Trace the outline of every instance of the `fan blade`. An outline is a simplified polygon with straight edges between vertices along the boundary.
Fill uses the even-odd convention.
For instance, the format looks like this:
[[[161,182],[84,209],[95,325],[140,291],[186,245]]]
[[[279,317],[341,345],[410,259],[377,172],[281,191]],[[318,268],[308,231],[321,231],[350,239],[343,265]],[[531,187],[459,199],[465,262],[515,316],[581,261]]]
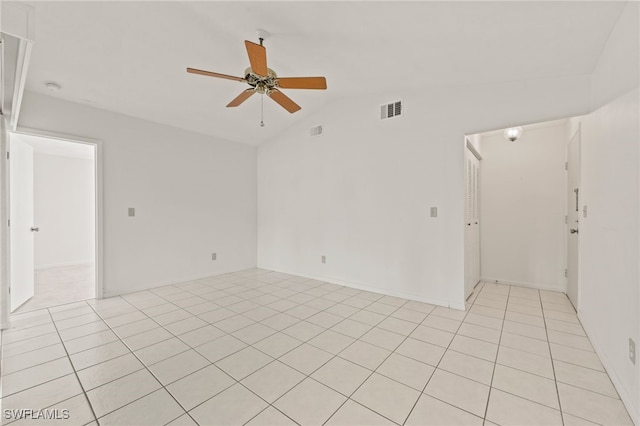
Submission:
[[[227,107],[235,107],[240,105],[241,104],[255,93],[255,90],[252,88],[245,90],[228,104]]]
[[[256,74],[263,76],[268,76],[266,55],[266,51],[265,47],[245,40],[245,44],[252,70]]]
[[[191,68],[187,68],[187,72],[190,73],[202,75],[207,76],[220,78],[238,81],[240,82],[244,82],[246,81],[243,77],[238,77],[207,71]]]
[[[323,90],[327,89],[327,86],[325,77],[291,77],[287,78],[278,78],[278,86],[282,88],[291,89],[318,89]]]
[[[288,112],[293,113],[301,109],[301,107],[280,91],[275,89],[268,93],[269,98],[270,97],[276,102],[288,111]]]

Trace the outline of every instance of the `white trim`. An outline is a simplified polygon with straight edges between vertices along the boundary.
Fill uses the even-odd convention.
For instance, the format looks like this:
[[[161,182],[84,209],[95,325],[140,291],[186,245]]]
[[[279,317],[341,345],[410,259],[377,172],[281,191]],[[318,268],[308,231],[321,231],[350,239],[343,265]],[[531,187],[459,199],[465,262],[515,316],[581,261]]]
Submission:
[[[13,133],[21,134],[25,135],[59,140],[65,142],[66,142],[95,145],[102,145],[102,140],[92,138],[78,135],[74,135],[57,132],[48,131],[39,129],[19,126],[15,131],[10,131]]]
[[[578,162],[579,188],[582,192],[582,160],[581,156],[582,146],[582,138],[581,129],[582,121],[579,121],[576,129],[567,142],[565,149],[565,174],[565,193],[568,197],[569,191],[569,174],[568,170],[569,158],[569,145],[573,142],[574,138],[578,137]],[[568,222],[569,210],[569,199],[565,199],[565,225],[564,239],[565,249],[564,251],[565,257],[564,261],[566,270],[568,271],[569,249],[569,232],[570,226]],[[577,298],[574,309],[579,310],[580,306],[580,270],[581,260],[580,255],[581,251],[580,238],[579,232],[577,235],[578,240],[577,249],[578,253],[576,269],[575,273],[577,276],[576,284],[577,288]],[[582,211],[578,211],[578,230],[580,227],[581,217]],[[568,276],[565,280],[566,291],[568,291]],[[583,197],[579,196],[579,201]],[[570,300],[573,306],[574,302]]]
[[[533,283],[508,280],[490,277],[481,277],[481,281],[488,283],[494,283],[506,285],[510,285],[520,287],[532,288],[542,290],[554,291],[559,292],[566,293],[566,283],[558,285],[554,284]]]
[[[95,167],[95,236],[95,299],[102,299],[104,296],[104,254],[103,247],[104,243],[103,230],[103,173],[102,160],[103,154],[102,145],[102,141],[80,136],[70,135],[36,129],[19,127],[16,131],[10,132],[15,134],[47,138],[72,143],[91,145],[95,147],[94,157]],[[8,301],[5,305],[9,306]]]
[[[14,87],[12,102],[10,108],[11,113],[9,119],[7,131],[16,131],[24,89],[26,84],[27,70],[35,37],[35,9],[33,6],[17,1],[12,2],[4,2],[2,5],[2,13],[0,13],[0,28],[2,28],[2,33],[17,39],[18,41],[18,50],[16,59],[15,80],[12,82]],[[3,72],[2,78],[6,78]]]
[[[316,275],[307,274],[295,271],[286,271],[271,267],[258,264],[257,268],[264,269],[275,272],[283,273],[330,283],[340,285],[347,287],[379,294],[402,298],[416,301],[450,308],[460,310],[465,310],[465,305],[463,301],[459,303],[438,299],[429,298],[424,296],[402,291],[391,291],[366,284],[360,283],[350,282],[335,278]]]
[[[8,197],[9,183],[8,161],[6,159],[6,154],[8,146],[8,124],[5,116],[0,116],[0,161],[2,162],[0,166],[0,171],[2,175],[0,181],[0,226],[4,229],[0,233],[0,252],[1,256],[0,261],[0,329],[4,329],[10,327],[9,304],[9,285],[10,263],[9,253],[10,229],[8,225],[9,209]]]
[[[14,88],[9,127],[10,131],[16,131],[23,96],[26,83],[27,71],[33,45],[33,42],[24,40],[20,40],[19,44],[16,71],[16,78],[14,84]]]
[[[482,156],[481,155],[473,145],[468,138],[465,137],[466,144],[466,148],[480,161],[482,160]]]
[[[104,214],[103,167],[103,145],[101,141],[96,141],[95,146],[95,170],[96,186],[95,190],[96,196],[96,215],[95,254],[95,267],[96,299],[102,299],[104,296],[104,247],[103,218]]]

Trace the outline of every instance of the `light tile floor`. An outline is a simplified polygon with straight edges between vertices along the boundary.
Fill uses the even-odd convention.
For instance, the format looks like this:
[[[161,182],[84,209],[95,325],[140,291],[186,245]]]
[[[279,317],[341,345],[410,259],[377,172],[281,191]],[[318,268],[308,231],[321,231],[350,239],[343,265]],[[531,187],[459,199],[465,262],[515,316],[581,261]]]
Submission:
[[[41,269],[36,270],[34,276],[34,296],[18,308],[15,312],[18,313],[31,311],[95,298],[95,272],[94,263],[51,268]]]
[[[15,424],[224,425],[590,425],[631,425],[631,420],[564,294],[495,284],[479,284],[464,312],[258,269],[254,269],[102,300],[91,300],[12,316],[12,327],[2,335],[2,409],[9,409],[69,410],[69,420],[12,422],[3,410],[3,422]]]

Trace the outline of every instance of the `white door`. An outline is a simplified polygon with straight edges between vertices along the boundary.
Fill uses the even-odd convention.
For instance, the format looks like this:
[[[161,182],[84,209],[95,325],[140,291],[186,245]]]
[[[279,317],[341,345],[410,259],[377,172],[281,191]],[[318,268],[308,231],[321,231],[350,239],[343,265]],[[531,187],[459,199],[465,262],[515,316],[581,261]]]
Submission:
[[[578,278],[579,235],[580,193],[580,130],[578,130],[571,140],[568,146],[567,179],[567,230],[568,234],[567,253],[567,294],[577,311],[579,303]]]
[[[34,217],[33,148],[29,145],[21,141],[14,135],[10,135],[10,152],[9,169],[10,187],[9,191],[10,217],[10,293],[11,312],[14,311],[34,295],[34,238],[35,230],[33,221]]]
[[[473,289],[480,279],[480,248],[479,215],[479,167],[480,163],[477,157],[467,148],[465,152],[465,233],[465,299],[471,295]]]

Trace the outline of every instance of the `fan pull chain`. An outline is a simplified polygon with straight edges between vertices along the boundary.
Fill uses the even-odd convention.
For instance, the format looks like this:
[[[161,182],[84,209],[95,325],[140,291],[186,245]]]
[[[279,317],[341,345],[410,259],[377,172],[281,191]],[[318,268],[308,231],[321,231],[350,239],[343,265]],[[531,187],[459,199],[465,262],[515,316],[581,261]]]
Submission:
[[[263,127],[264,127],[264,120],[263,122],[264,116],[264,94],[261,94],[261,117],[260,126]]]

